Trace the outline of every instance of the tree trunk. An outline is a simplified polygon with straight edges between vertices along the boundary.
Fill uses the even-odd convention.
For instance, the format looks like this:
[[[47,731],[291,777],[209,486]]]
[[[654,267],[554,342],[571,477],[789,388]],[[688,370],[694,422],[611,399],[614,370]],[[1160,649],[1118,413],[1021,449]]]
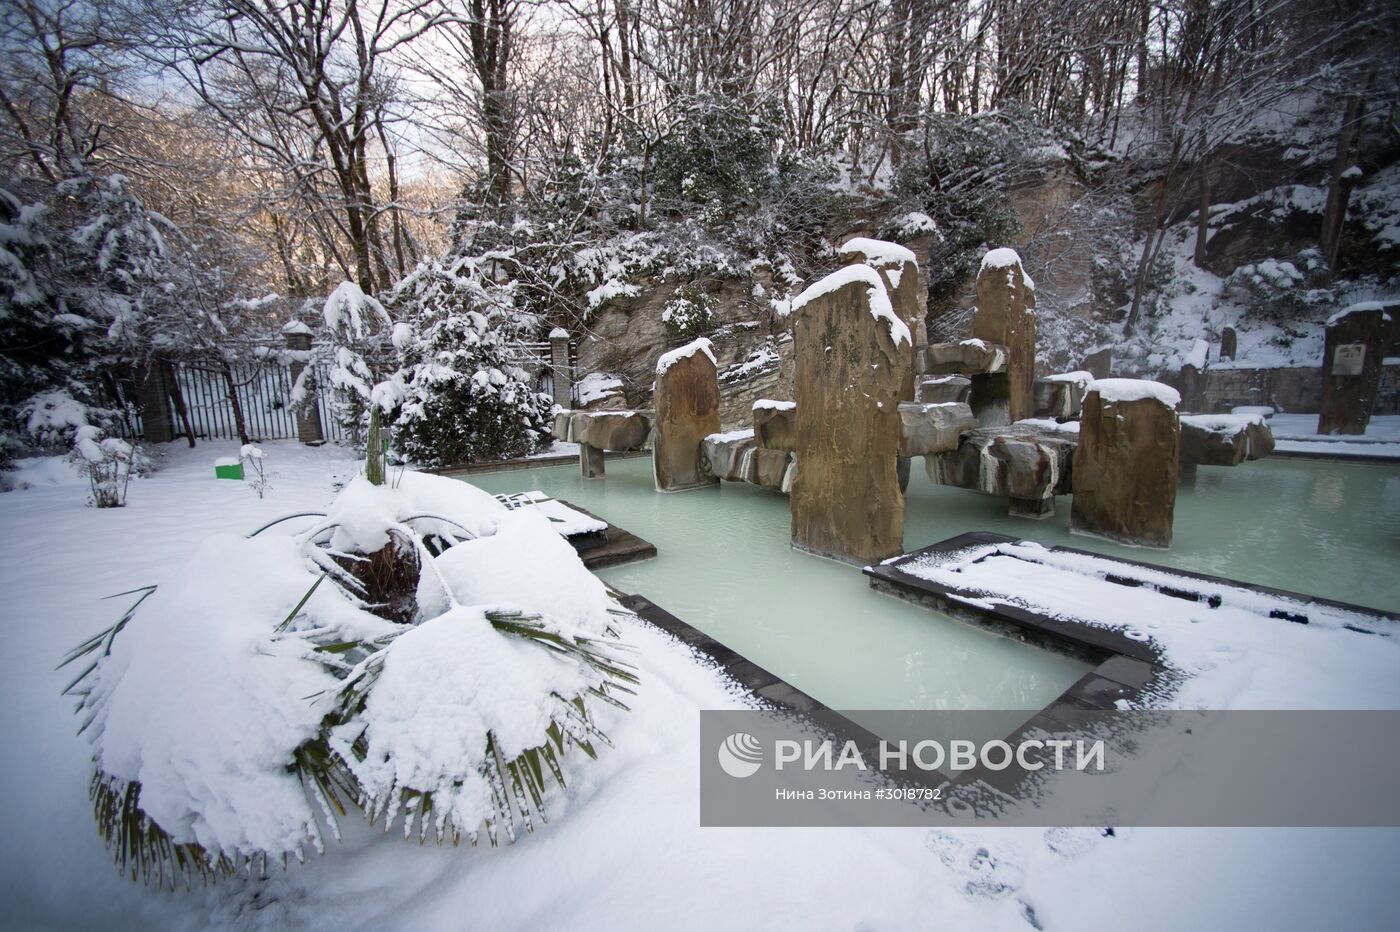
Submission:
[[[1203,162],[1199,168],[1197,225],[1196,238],[1193,259],[1194,264],[1199,268],[1204,268],[1206,249],[1209,233],[1209,223],[1211,188],[1208,166]]]
[[[240,400],[237,393],[235,380],[230,366],[226,361],[220,360],[220,370],[226,384],[226,395],[230,402],[236,428],[241,444],[248,445],[251,441],[246,429],[246,423]]]
[[[369,414],[369,420],[367,438],[367,455],[365,471],[366,477],[372,485],[383,485],[385,473],[384,449],[381,431],[381,416],[378,404],[371,403]]]
[[[1347,99],[1342,123],[1337,139],[1337,147],[1330,173],[1328,194],[1322,222],[1319,245],[1329,269],[1336,273],[1343,228],[1352,185],[1351,179],[1343,177],[1347,170],[1354,164],[1359,136],[1359,127],[1364,110],[1364,101],[1360,95],[1352,94]]]
[[[196,444],[193,428],[177,377],[174,366],[165,362],[164,367],[165,371],[167,390],[175,408],[186,436],[190,448],[194,448]]]

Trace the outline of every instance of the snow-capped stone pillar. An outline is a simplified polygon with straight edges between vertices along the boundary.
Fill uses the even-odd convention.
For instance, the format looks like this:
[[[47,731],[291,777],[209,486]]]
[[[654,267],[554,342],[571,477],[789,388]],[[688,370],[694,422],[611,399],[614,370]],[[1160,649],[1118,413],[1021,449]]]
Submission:
[[[167,388],[164,379],[164,364],[153,359],[148,366],[138,369],[135,373],[136,400],[141,419],[142,439],[149,443],[165,443],[174,439],[174,426],[172,421]]]
[[[974,338],[1006,346],[1008,353],[1006,373],[974,375],[971,397],[972,407],[983,426],[998,426],[1032,417],[1034,413],[1035,323],[1035,283],[1025,272],[1019,255],[1011,248],[992,249],[983,257],[976,283],[977,304],[972,327]]]
[[[555,327],[549,334],[553,391],[553,397],[556,404],[566,408],[572,407],[572,369],[569,350],[569,332],[561,327]]]
[[[885,241],[863,238],[852,238],[842,245],[838,252],[838,258],[843,264],[862,263],[879,271],[896,314],[910,330],[912,341],[909,351],[911,364],[907,384],[901,389],[900,400],[913,401],[915,397],[914,371],[913,360],[916,347],[927,344],[925,315],[926,299],[920,303],[921,282],[917,258],[913,251],[903,246]]]
[[[703,337],[661,356],[657,362],[653,396],[656,411],[652,455],[655,484],[658,491],[676,491],[714,484],[720,481],[708,470],[708,461],[702,456],[701,445],[706,436],[720,432],[719,395],[717,368],[710,341]]]
[[[903,552],[903,498],[896,469],[902,433],[899,403],[912,368],[912,337],[908,325],[896,314],[882,274],[866,264],[846,266],[811,286],[793,301],[797,466],[791,489],[792,545],[799,549],[851,562],[870,563]]]
[[[1323,394],[1317,429],[1318,434],[1363,434],[1369,422],[1378,392],[1383,359],[1392,328],[1392,318],[1386,306],[1376,301],[1352,305],[1327,321],[1323,365]]]
[[[283,326],[282,331],[286,348],[293,354],[289,368],[292,385],[296,385],[305,371],[312,343],[312,332],[304,322],[294,320]],[[315,398],[311,396],[293,410],[298,440],[304,444],[317,446],[326,442],[319,407]]]
[[[1178,482],[1180,430],[1177,409],[1181,399],[1176,390],[1153,381],[1126,379],[1102,379],[1089,383],[1083,404],[1078,443],[1073,460],[1072,475],[1073,493],[1071,531],[1141,546],[1168,548],[1172,538],[1174,504]]]

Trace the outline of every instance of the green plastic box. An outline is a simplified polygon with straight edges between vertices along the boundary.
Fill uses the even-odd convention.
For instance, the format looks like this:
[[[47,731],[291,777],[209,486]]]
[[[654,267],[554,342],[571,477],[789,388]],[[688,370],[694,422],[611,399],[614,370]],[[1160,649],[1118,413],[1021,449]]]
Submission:
[[[231,464],[215,464],[215,470],[216,478],[225,479],[241,480],[244,478],[242,462],[236,462]]]

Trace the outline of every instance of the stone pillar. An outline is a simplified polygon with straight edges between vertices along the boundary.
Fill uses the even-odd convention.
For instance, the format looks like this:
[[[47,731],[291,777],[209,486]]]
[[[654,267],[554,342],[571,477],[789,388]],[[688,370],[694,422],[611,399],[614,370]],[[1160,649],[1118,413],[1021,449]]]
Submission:
[[[1194,364],[1188,363],[1182,366],[1180,372],[1180,394],[1182,398],[1182,408],[1188,412],[1201,410],[1202,386],[1202,373]]]
[[[1171,544],[1174,506],[1179,472],[1179,393],[1167,386],[1147,380],[1107,379],[1090,383],[1083,405],[1078,445],[1074,455],[1072,471],[1073,494],[1071,531],[1135,545],[1166,548]]]
[[[1389,341],[1391,318],[1380,304],[1369,302],[1348,307],[1327,322],[1323,363],[1323,395],[1317,433],[1359,435],[1365,432],[1377,397],[1384,353]]]
[[[167,388],[164,379],[164,365],[153,359],[148,366],[135,372],[136,402],[141,419],[142,439],[148,443],[165,443],[174,439],[174,431]]]
[[[1000,426],[995,415],[988,417],[983,412],[993,411],[1005,401],[1006,414],[1002,424],[1032,417],[1034,413],[1035,325],[1034,313],[1035,301],[1034,283],[1025,273],[1019,256],[1014,250],[1002,248],[990,251],[984,256],[977,279],[977,306],[973,319],[973,338],[1005,345],[1008,350],[1006,374],[982,375],[973,379],[972,406],[985,426]]]
[[[565,408],[571,408],[573,391],[572,372],[569,349],[569,332],[561,327],[555,327],[549,335],[553,389],[553,396],[555,403]]]
[[[1112,373],[1112,351],[1110,347],[1104,347],[1084,357],[1080,368],[1090,373],[1094,379],[1105,379],[1110,377]]]
[[[585,443],[580,443],[580,466],[582,478],[591,479],[603,477],[605,473],[605,458],[603,450]]]
[[[706,436],[720,432],[719,392],[716,362],[708,339],[703,337],[663,355],[657,362],[653,396],[656,412],[652,456],[655,484],[658,491],[676,491],[714,484],[720,481],[702,463],[701,444]]]
[[[895,314],[882,274],[866,265],[844,267],[811,287],[795,300],[793,316],[797,429],[795,439],[797,466],[791,483],[792,545],[797,548],[850,562],[869,563],[903,552],[903,496],[900,491],[897,466],[902,430],[899,406],[901,388],[906,384],[912,363],[910,330]]]
[[[292,385],[296,385],[306,368],[306,360],[311,349],[312,337],[310,329],[301,321],[292,321],[282,328],[286,348],[293,353],[290,369]],[[303,404],[293,410],[298,440],[304,444],[318,446],[325,442],[319,406],[314,395],[308,395]]]
[[[917,347],[927,343],[925,316],[927,297],[926,285],[921,285],[918,263],[914,253],[906,247],[885,241],[863,238],[853,238],[842,245],[838,252],[838,260],[844,264],[862,263],[877,270],[881,275],[895,313],[909,329],[912,339],[909,349],[910,365],[907,383],[901,387],[900,399],[905,401],[915,400],[914,355]],[[921,288],[924,300],[920,302]]]
[[[1237,333],[1233,328],[1227,327],[1223,329],[1221,338],[1220,359],[1233,361],[1237,351]]]

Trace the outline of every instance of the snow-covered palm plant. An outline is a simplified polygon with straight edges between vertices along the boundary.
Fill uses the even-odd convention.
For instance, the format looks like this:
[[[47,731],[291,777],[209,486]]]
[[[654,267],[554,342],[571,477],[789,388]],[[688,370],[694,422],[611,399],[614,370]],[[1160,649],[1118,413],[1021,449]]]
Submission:
[[[591,757],[607,739],[594,716],[598,709],[625,708],[615,696],[637,680],[621,659],[613,621],[621,610],[544,517],[508,510],[482,491],[456,480],[405,472],[393,488],[356,477],[327,511],[302,533],[286,534],[280,521],[247,537],[223,536],[206,540],[172,582],[124,594],[139,596],[117,623],[72,651],[65,663],[86,663],[69,687],[94,750],[93,803],[98,826],[124,871],[165,884],[197,874],[215,876],[324,849],[323,831],[339,838],[338,817],[355,808],[387,830],[400,823],[405,836],[497,844],[544,820],[547,795],[565,783],[564,755],[575,746]]]

